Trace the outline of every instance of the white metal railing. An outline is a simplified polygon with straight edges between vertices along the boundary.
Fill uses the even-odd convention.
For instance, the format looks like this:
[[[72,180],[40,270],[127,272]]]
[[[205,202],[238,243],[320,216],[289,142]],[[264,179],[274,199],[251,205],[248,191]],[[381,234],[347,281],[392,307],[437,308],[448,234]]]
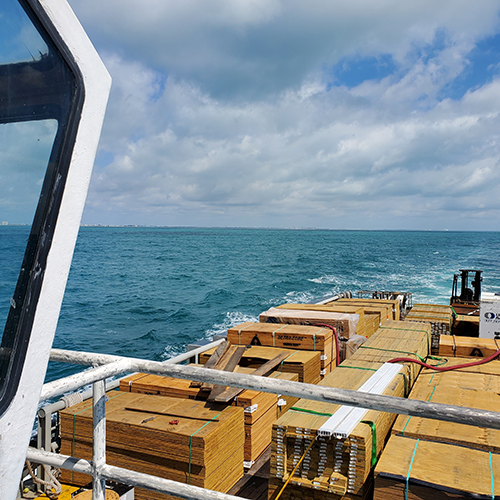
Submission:
[[[157,362],[139,359],[53,349],[51,356],[52,361],[98,366],[80,373],[43,385],[42,400],[58,396],[92,383],[94,394],[94,425],[93,458],[92,462],[30,448],[27,457],[35,462],[87,473],[93,475],[93,500],[104,500],[104,480],[113,480],[133,486],[137,486],[191,500],[205,499],[230,500],[237,497],[111,466],[105,463],[105,396],[104,379],[128,372],[141,372],[236,387],[325,402],[446,421],[500,430],[500,413],[496,412],[407,399],[302,383],[188,366],[177,365],[179,357],[163,362]],[[211,347],[204,346],[179,356],[185,360]]]

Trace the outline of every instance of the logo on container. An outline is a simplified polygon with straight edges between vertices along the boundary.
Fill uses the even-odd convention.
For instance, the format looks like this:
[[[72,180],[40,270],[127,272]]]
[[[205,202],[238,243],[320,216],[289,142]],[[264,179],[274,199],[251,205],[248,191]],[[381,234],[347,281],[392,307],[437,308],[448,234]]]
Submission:
[[[496,316],[495,313],[491,312],[486,312],[484,315],[485,318],[488,319],[492,320],[495,319]]]

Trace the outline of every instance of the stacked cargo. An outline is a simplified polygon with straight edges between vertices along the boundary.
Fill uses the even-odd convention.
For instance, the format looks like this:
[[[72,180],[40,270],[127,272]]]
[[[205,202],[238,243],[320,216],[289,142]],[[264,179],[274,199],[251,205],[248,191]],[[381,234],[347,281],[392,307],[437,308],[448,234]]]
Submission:
[[[392,436],[375,470],[375,500],[403,497],[425,499],[458,498],[469,498],[475,494],[482,495],[486,498],[494,498],[494,483],[500,481],[500,431],[441,421],[401,415],[396,421]],[[500,388],[500,362],[494,361],[487,364],[443,372],[425,369],[421,373],[410,395],[410,399],[497,411]],[[470,362],[468,358],[454,358],[441,366],[454,366]]]
[[[447,306],[430,304],[415,304],[407,315],[405,320],[411,322],[423,322],[431,324],[432,340],[432,354],[437,354],[439,349],[439,339],[441,335],[448,335],[450,332],[450,327],[452,318],[451,313],[451,307]]]
[[[327,304],[333,304],[335,303],[347,305],[352,305],[360,307],[369,308],[373,308],[377,309],[381,307],[385,307],[385,318],[399,321],[401,316],[400,307],[400,302],[397,300],[369,299],[367,298],[341,298],[334,302]]]
[[[245,431],[244,458],[247,466],[251,465],[271,443],[272,425],[282,413],[296,402],[298,398],[279,398],[274,394],[251,390],[245,390],[231,401],[233,406],[239,406],[244,409]],[[208,395],[207,391],[203,391],[198,387],[193,387],[190,381],[186,380],[147,374],[137,373],[120,381],[120,390],[130,392],[145,394],[150,394],[196,400],[206,400]],[[272,378],[277,378],[281,380],[298,381],[298,374],[275,372],[268,376]],[[236,367],[235,372],[248,374],[254,370],[248,368]]]
[[[106,459],[108,464],[131,469],[169,479],[226,493],[243,475],[244,416],[242,408],[182,399],[112,391],[106,404]],[[92,460],[92,404],[86,401],[71,407],[60,412],[61,430],[61,453]],[[92,481],[90,476],[63,470],[62,481],[82,486]],[[135,488],[135,499],[161,499],[172,498],[167,495]]]
[[[495,353],[499,348],[500,344],[493,339],[470,337],[458,337],[450,335],[440,337],[439,348],[439,356],[468,357],[488,357]]]
[[[326,327],[321,327],[296,325],[247,322],[228,329],[227,340],[234,344],[255,345],[274,347],[278,347],[301,350],[320,351],[321,367],[321,374],[325,375],[331,371],[332,365],[335,366],[336,354],[336,349],[333,329]]]
[[[332,417],[345,413],[348,407],[305,400],[301,400],[273,425],[273,441],[271,451],[271,473],[270,490],[277,493],[292,473],[291,490],[288,485],[280,498],[294,498],[294,490],[302,489],[302,497],[313,498],[341,498],[337,495],[354,495],[358,498],[363,498],[368,488],[367,481],[373,466],[382,449],[396,415],[377,411],[367,411],[362,417],[353,413],[347,420],[351,430],[345,434],[338,429],[329,437],[324,437],[322,429]],[[409,330],[403,322],[389,321],[367,341],[368,349],[361,349],[329,374],[319,385],[368,392],[366,388],[377,374],[389,365],[383,363],[403,354],[410,358],[426,357],[428,353],[430,326],[425,324],[415,324]],[[409,362],[396,366],[397,372],[384,389],[379,393],[401,397],[406,395],[417,374]],[[303,456],[303,461],[294,473],[295,467]]]
[[[307,351],[258,346],[251,346],[246,349],[241,358],[239,365],[244,367],[257,368],[276,357],[279,354],[286,354],[286,356],[279,366],[279,372],[295,373],[298,374],[299,382],[315,384],[320,381],[321,359],[321,355],[319,351]],[[211,349],[200,355],[200,363],[205,364],[216,349]]]

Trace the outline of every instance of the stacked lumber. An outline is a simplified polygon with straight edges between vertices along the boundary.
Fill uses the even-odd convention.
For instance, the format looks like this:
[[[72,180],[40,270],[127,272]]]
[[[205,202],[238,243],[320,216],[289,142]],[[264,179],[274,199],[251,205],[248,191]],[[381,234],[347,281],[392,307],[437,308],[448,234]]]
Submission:
[[[284,400],[275,394],[251,390],[245,390],[233,399],[232,405],[242,407],[244,411],[245,433],[244,456],[245,462],[254,462],[271,443],[272,431],[272,426],[279,416],[299,399],[288,397]],[[136,373],[120,381],[120,391],[197,400],[206,400],[208,393],[197,387],[192,387],[190,381],[181,379],[141,373]],[[298,381],[298,374],[273,372],[269,377],[292,381]],[[234,372],[239,373],[249,374],[254,370],[237,366]]]
[[[352,363],[363,361],[384,363],[396,358],[407,358],[423,360],[430,354],[430,342],[431,328],[428,323],[419,323],[413,322],[409,323],[400,321],[387,321],[378,331],[363,344],[359,346],[358,350],[347,360]],[[421,367],[413,363],[405,363],[408,373],[409,387],[411,387],[419,374]]]
[[[258,345],[271,347],[281,347],[290,349],[316,351],[321,352],[321,364],[322,376],[330,372],[332,367],[332,360],[335,364],[336,356],[336,351],[333,330],[327,327],[318,327],[312,326],[264,323],[246,322],[228,329],[227,340],[234,344],[253,345]]]
[[[307,496],[314,490],[337,495],[360,494],[370,473],[373,461],[380,453],[384,444],[384,438],[388,433],[396,415],[370,410],[364,415],[361,422],[353,422],[355,427],[348,437],[324,437],[318,434],[321,427],[342,407],[338,405],[301,399],[273,425],[273,442],[271,448],[271,477],[285,482],[304,453],[306,457],[293,475],[292,484],[303,489],[303,496]],[[323,379],[319,385],[329,387],[357,390],[381,367],[381,363],[360,362],[359,366],[343,368],[343,363]],[[400,370],[383,393],[389,395],[403,397],[405,386],[405,367]],[[307,451],[313,440],[313,446]]]
[[[360,317],[360,314],[354,313],[347,314],[330,311],[309,309],[310,310],[298,309],[288,309],[272,308],[264,312],[259,317],[260,323],[280,323],[305,325],[326,324],[335,327],[339,338],[348,338],[354,334],[365,335],[364,317]]]
[[[406,490],[406,478],[408,478],[409,490],[414,498],[432,499],[437,498],[468,498],[472,492],[491,496],[491,477],[497,476],[500,481],[500,431],[496,430],[402,415],[396,419],[389,443],[377,467],[375,481],[376,499],[394,498]],[[461,368],[452,371],[442,372],[426,369],[422,371],[410,395],[412,399],[497,411],[500,388],[500,363],[492,362],[484,365]],[[441,366],[454,366],[470,362],[468,358],[453,358]],[[492,462],[490,469],[489,461],[490,453]],[[486,476],[490,481],[481,481]],[[409,468],[413,456],[413,467]],[[455,496],[444,496],[444,492]]]
[[[278,348],[259,346],[250,346],[243,354],[238,366],[257,368],[282,353],[286,354],[286,358],[279,364],[279,372],[297,373],[300,382],[315,384],[319,382],[320,378],[321,362],[320,358],[321,356],[320,352],[307,351]],[[216,349],[211,349],[200,355],[200,363],[205,364]]]
[[[471,337],[458,337],[451,335],[447,336],[441,336],[439,343],[439,356],[478,357],[488,357],[495,353],[498,349],[497,343],[494,339]]]
[[[377,308],[382,305],[389,306],[386,310],[386,319],[392,319],[398,321],[401,319],[400,306],[400,302],[396,299],[392,300],[386,299],[379,299],[357,298],[342,298],[334,301],[341,304],[350,305],[357,305],[363,307],[373,307]]]
[[[450,332],[451,319],[452,319],[450,306],[437,305],[431,304],[415,304],[405,318],[406,321],[412,321],[430,323],[432,336],[432,354],[437,354],[439,349],[439,339],[441,335],[448,335]]]
[[[374,333],[385,320],[388,308],[387,306],[375,307],[366,307],[359,305],[338,303],[337,301],[325,304],[285,304],[278,306],[278,309],[298,310],[307,311],[346,314],[356,314],[360,317],[357,326],[357,333],[369,337]],[[350,336],[354,335],[351,332]]]
[[[442,500],[466,498],[495,498],[495,488],[500,482],[500,455],[482,450],[424,440],[420,440],[399,436],[392,436],[375,470],[375,481],[374,500],[399,500],[405,498],[409,500]]]
[[[109,393],[106,405],[106,458],[108,464],[226,493],[243,475],[244,420],[242,408],[190,400],[113,391]],[[92,460],[92,404],[86,401],[60,412],[61,432],[61,453]],[[64,470],[61,481],[82,486],[92,480],[88,475]],[[165,499],[171,496],[135,488],[135,499]]]

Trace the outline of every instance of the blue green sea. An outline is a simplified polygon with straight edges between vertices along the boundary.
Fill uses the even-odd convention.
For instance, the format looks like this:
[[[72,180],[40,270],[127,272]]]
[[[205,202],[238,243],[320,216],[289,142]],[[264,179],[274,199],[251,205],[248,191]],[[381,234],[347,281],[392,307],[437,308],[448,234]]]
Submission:
[[[273,306],[288,302],[312,302],[345,290],[373,289],[412,292],[415,302],[448,304],[454,273],[462,268],[483,269],[483,291],[500,291],[500,233],[476,232],[357,231],[319,230],[212,228],[81,227],[53,347],[163,360],[183,351],[188,343],[225,332],[230,326],[249,320],[257,320],[259,313]],[[0,226],[0,319],[4,324],[29,228],[25,226]],[[48,380],[82,368],[50,363]],[[15,257],[19,264],[12,266]]]

